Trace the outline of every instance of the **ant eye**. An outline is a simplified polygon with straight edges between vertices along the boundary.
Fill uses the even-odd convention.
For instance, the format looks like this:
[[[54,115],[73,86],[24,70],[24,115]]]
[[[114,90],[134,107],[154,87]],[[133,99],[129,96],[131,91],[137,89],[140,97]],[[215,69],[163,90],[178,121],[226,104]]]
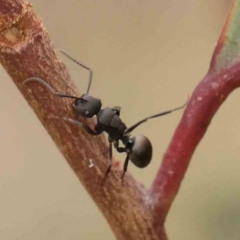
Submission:
[[[88,115],[89,113],[89,111],[85,111],[85,114]]]

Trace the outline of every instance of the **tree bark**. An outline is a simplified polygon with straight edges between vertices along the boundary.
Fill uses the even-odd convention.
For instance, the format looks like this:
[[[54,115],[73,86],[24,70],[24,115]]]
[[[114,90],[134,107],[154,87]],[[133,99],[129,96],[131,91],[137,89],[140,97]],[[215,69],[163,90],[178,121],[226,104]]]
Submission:
[[[122,169],[118,161],[114,160],[114,162],[111,173],[103,187],[100,184],[107,167],[108,146],[104,135],[93,137],[88,134],[81,128],[60,119],[63,117],[75,118],[71,104],[71,100],[58,98],[47,90],[44,86],[32,82],[23,88],[22,83],[26,78],[33,77],[38,77],[43,79],[58,92],[79,96],[79,93],[70,78],[63,63],[59,60],[47,33],[42,24],[35,14],[31,5],[25,1],[21,0],[0,0],[0,62],[11,77],[18,88],[28,103],[34,111],[77,176],[106,218],[117,239],[128,240],[142,239],[147,240],[165,240],[166,236],[162,224],[157,227],[157,229],[153,228],[151,215],[152,212],[148,194],[144,187],[139,183],[127,172],[124,181],[123,187],[120,180]],[[79,118],[82,121],[92,126],[96,121]],[[88,167],[90,158],[94,160],[95,166],[91,168]]]

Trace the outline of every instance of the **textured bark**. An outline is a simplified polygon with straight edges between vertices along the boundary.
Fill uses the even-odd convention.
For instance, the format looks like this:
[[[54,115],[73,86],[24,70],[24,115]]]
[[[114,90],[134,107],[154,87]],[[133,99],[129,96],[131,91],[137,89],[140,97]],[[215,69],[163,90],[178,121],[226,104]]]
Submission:
[[[79,95],[62,62],[57,58],[56,53],[46,31],[39,20],[36,16],[31,5],[24,1],[20,0],[0,0],[0,61],[3,66],[11,77],[18,88],[34,111],[73,170],[96,203],[106,218],[110,226],[118,239],[125,239],[134,240],[138,239],[165,240],[166,238],[162,224],[157,227],[158,231],[152,227],[152,223],[151,210],[148,203],[150,203],[147,192],[142,185],[135,181],[129,173],[126,174],[124,187],[119,179],[123,169],[118,162],[114,161],[113,169],[110,176],[105,183],[104,188],[100,187],[100,183],[104,175],[107,165],[107,159],[108,149],[104,135],[93,137],[89,135],[82,129],[72,124],[62,121],[61,117],[66,117],[75,118],[71,105],[71,100],[67,99],[60,99],[52,94],[43,86],[37,83],[29,83],[26,87],[22,87],[22,83],[26,78],[35,76],[43,79],[59,92],[75,95]],[[95,165],[93,168],[89,168],[89,158],[94,159]],[[91,125],[95,124],[93,120],[80,119],[85,122]]]

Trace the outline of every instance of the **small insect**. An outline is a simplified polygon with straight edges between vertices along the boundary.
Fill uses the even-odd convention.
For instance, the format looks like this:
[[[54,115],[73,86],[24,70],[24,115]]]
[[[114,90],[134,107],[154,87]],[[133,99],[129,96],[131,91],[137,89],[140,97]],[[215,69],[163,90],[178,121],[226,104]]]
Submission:
[[[140,125],[150,119],[159,117],[181,109],[185,107],[186,103],[182,106],[150,116],[141,120],[128,128],[126,127],[125,123],[121,120],[120,115],[121,108],[118,106],[110,108],[108,107],[102,108],[101,100],[89,95],[91,85],[93,76],[93,71],[88,67],[79,62],[70,56],[65,51],[60,50],[65,56],[82,67],[88,70],[90,74],[88,83],[87,92],[80,97],[64,94],[57,92],[41,78],[33,77],[26,79],[23,83],[23,85],[32,81],[36,81],[42,84],[50,90],[55,95],[62,98],[71,98],[75,99],[72,104],[74,111],[78,114],[86,118],[91,118],[96,115],[97,122],[93,131],[87,124],[86,124],[74,119],[63,117],[64,120],[82,127],[90,134],[95,136],[106,132],[108,135],[109,148],[108,159],[108,166],[101,184],[103,184],[110,172],[112,165],[112,144],[116,150],[121,153],[126,153],[126,157],[121,177],[122,183],[128,167],[129,159],[136,167],[142,168],[147,167],[152,158],[152,145],[148,138],[142,135],[131,137],[131,132]],[[119,141],[121,141],[124,147],[119,147]]]

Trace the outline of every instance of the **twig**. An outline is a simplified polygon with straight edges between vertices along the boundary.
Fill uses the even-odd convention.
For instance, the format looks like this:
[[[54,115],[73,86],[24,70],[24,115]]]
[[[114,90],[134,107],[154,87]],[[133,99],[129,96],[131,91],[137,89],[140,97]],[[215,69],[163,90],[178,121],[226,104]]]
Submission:
[[[237,12],[240,8],[240,0],[234,1],[225,26],[215,50],[213,56],[209,71],[204,79],[199,84],[194,91],[180,123],[177,128],[170,144],[164,156],[163,161],[155,179],[151,187],[150,192],[153,202],[152,206],[155,216],[154,225],[159,225],[159,216],[162,215],[162,221],[164,221],[172,203],[178,192],[179,188],[189,164],[192,156],[198,144],[204,135],[213,117],[221,105],[231,92],[240,86],[240,74],[239,51],[234,49],[232,45],[237,44],[231,39],[227,38],[228,31],[235,31],[235,29],[230,29],[229,24],[231,23],[230,18],[235,14],[238,19]],[[227,60],[226,56],[229,50],[230,50],[232,54]],[[239,25],[233,22],[232,26],[238,29]],[[221,50],[225,47],[225,52]],[[234,34],[231,34],[234,39]]]

